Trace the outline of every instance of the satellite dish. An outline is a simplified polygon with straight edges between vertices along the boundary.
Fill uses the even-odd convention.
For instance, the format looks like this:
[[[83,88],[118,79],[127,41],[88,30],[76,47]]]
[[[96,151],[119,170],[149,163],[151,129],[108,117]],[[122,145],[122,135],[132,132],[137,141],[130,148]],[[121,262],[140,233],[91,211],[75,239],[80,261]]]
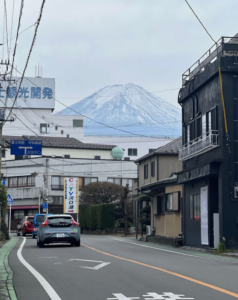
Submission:
[[[53,198],[50,196],[49,196],[45,198],[46,202],[49,204],[53,203]]]

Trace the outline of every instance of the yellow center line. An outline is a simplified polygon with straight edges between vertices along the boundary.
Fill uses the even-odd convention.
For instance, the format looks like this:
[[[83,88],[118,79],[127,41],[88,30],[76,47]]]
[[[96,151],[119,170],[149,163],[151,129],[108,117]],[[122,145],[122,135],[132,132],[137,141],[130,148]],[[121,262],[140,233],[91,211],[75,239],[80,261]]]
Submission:
[[[186,280],[215,290],[233,297],[238,298],[238,294],[219,287],[200,281],[187,276],[182,275],[178,273],[170,271],[165,269],[150,265],[137,261],[125,258],[108,253],[104,252],[89,246],[82,244],[83,246],[88,248],[92,250],[108,256],[116,258],[122,260],[126,261],[139,265],[147,267],[153,269],[172,275]]]

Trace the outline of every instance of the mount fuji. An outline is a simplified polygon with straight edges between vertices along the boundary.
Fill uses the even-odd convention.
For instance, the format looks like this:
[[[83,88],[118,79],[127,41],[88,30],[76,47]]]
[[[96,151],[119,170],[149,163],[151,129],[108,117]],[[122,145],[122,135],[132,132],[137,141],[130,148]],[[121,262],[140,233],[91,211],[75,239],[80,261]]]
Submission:
[[[107,86],[103,88],[86,98],[57,113],[57,115],[84,115],[84,129],[85,135],[116,136],[133,136],[137,135],[152,137],[166,137],[175,138],[181,135],[181,111],[179,107],[178,108],[147,91],[143,88],[134,84],[130,83],[125,85],[119,85]]]

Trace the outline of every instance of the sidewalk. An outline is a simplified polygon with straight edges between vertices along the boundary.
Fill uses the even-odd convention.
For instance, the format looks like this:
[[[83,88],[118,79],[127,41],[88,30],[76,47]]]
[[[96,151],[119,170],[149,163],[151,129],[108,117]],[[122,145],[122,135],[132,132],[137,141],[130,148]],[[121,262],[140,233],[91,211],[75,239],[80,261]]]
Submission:
[[[8,257],[11,251],[18,241],[18,238],[12,238],[4,244],[0,249],[0,299],[9,300],[15,300],[17,299],[13,286],[13,273],[9,266],[8,261]]]
[[[137,240],[134,236],[128,236],[126,237],[118,237],[118,240],[119,239],[126,242],[132,243],[146,247],[150,248],[151,247],[155,249],[168,251],[170,252],[174,252],[178,253],[183,254],[200,257],[207,259],[213,259],[223,261],[229,261],[237,263],[238,256],[237,252],[224,253],[219,255],[215,255],[214,253],[210,251],[206,251],[206,249],[196,248],[184,246],[182,247],[175,247],[167,245],[163,245],[158,243],[149,242],[141,241]]]

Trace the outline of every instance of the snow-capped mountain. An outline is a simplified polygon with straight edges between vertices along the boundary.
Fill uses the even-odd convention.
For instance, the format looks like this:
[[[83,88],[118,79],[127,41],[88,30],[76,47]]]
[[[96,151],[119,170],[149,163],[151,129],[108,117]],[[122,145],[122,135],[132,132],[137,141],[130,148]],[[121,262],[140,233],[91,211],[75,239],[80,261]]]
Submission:
[[[158,97],[139,86],[130,83],[125,85],[121,85],[107,86],[84,99],[57,113],[57,115],[78,115],[80,114],[85,116],[84,127],[85,135],[97,135],[106,136],[110,135],[115,136],[133,136],[133,134],[150,136],[165,137],[177,137],[181,135],[181,110]],[[93,122],[95,121],[100,123]]]

